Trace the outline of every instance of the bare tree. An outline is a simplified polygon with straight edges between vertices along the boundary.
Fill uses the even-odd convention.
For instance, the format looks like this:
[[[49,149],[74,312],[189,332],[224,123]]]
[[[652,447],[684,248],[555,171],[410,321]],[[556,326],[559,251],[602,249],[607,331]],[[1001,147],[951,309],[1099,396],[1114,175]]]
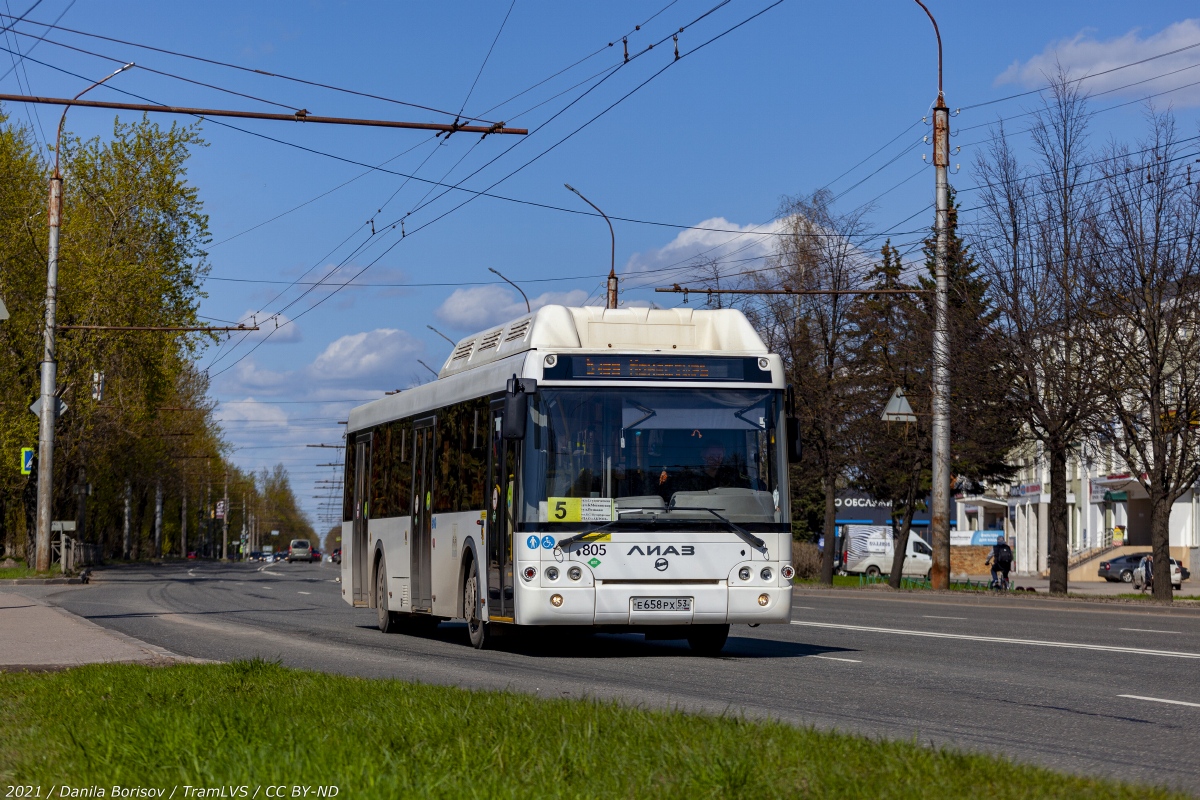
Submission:
[[[837,488],[854,456],[850,443],[850,426],[857,417],[862,394],[847,362],[855,329],[850,316],[855,296],[834,294],[766,295],[750,312],[772,349],[784,357],[794,383],[803,444],[820,472],[825,502],[822,583],[832,584],[835,542],[835,502]],[[777,237],[776,250],[767,270],[749,276],[753,287],[763,289],[786,287],[802,290],[843,291],[862,287],[870,262],[856,245],[865,232],[864,208],[842,215],[833,210],[831,193],[821,189],[811,195],[784,199],[780,211],[786,234]]]
[[[1149,112],[1150,134],[1134,153],[1124,145],[1111,146],[1102,162],[1104,207],[1097,224],[1097,261],[1104,267],[1096,272],[1102,300],[1097,307],[1098,337],[1105,346],[1099,357],[1105,370],[1106,415],[1115,422],[1112,445],[1149,496],[1152,547],[1155,563],[1154,598],[1167,601],[1173,596],[1170,577],[1169,520],[1173,503],[1200,480],[1200,188],[1185,164],[1195,153],[1183,154],[1172,114]]]
[[[1096,298],[1091,272],[1091,224],[1096,212],[1096,196],[1087,149],[1088,114],[1085,97],[1062,71],[1051,81],[1050,96],[1033,115],[1033,164],[1022,167],[1002,126],[995,131],[988,148],[975,162],[982,185],[980,216],[974,239],[976,254],[988,279],[1013,368],[1011,384],[1027,435],[1042,444],[1049,460],[1050,490],[1048,557],[1051,593],[1067,592],[1068,539],[1067,466],[1072,444],[1093,429],[1102,395],[1098,379],[1098,343],[1085,323]]]

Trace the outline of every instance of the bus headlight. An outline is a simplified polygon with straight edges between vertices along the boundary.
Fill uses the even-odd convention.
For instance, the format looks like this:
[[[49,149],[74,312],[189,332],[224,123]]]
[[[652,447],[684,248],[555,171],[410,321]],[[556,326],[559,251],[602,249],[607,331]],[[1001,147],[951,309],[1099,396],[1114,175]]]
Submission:
[[[526,581],[532,581],[536,577],[537,571],[536,567],[532,566],[528,566],[523,570],[522,575]]]
[[[573,566],[568,569],[568,576],[572,581],[576,581],[580,580],[582,576],[582,572],[580,567],[576,566]]]
[[[551,566],[546,569],[546,576],[550,581],[554,581],[558,580],[559,576],[559,571],[557,567]]]
[[[794,568],[790,565],[784,565],[781,570],[781,573],[784,579],[789,580],[793,578],[795,573]]]
[[[765,606],[769,604],[770,599],[769,595],[765,594],[759,594],[758,600],[759,606]]]
[[[744,566],[739,570],[738,576],[740,580],[745,581],[749,581],[751,577],[751,572],[750,567]]]
[[[760,572],[760,576],[763,581],[768,581],[768,582],[772,579],[773,575],[772,569],[768,567],[764,567]]]

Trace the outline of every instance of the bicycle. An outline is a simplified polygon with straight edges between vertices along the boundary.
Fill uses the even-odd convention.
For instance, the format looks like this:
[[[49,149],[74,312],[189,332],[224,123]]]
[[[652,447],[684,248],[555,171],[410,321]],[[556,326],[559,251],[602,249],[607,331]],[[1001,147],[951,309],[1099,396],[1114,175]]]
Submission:
[[[996,576],[993,577],[989,585],[989,589],[1000,591],[1007,591],[1011,589],[1011,582],[1006,572],[998,572]]]

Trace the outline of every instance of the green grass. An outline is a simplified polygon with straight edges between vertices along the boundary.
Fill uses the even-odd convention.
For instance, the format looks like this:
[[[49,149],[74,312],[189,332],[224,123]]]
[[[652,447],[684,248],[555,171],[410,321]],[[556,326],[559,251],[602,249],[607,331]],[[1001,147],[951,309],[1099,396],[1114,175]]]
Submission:
[[[30,578],[38,578],[61,577],[61,566],[58,564],[52,564],[49,572],[38,572],[24,564],[17,565],[19,566],[6,568],[0,567],[0,580],[7,579]]]
[[[1122,593],[1114,596],[1125,599],[1153,601],[1155,598],[1149,592],[1143,593],[1138,593]],[[1178,600],[1193,601],[1200,600],[1200,595],[1187,595],[1173,594],[1173,600]]]
[[[803,729],[777,723],[646,710],[587,700],[541,699],[526,695],[352,678],[294,670],[256,661],[158,668],[129,665],[97,665],[44,674],[0,673],[0,785],[148,786],[153,787],[245,785],[298,784],[338,786],[339,798],[452,797],[640,797],[667,798],[788,797],[995,797],[1152,798],[1177,796],[1163,790],[1139,788],[1013,764],[998,758]]]

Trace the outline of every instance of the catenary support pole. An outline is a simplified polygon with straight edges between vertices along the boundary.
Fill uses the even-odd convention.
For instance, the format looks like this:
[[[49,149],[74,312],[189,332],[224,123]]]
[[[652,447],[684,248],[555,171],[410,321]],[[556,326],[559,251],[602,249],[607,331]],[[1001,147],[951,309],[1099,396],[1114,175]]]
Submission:
[[[130,555],[131,543],[131,506],[132,502],[130,481],[126,479],[124,489],[124,510],[123,527],[122,550],[122,558],[128,560]]]
[[[36,571],[48,571],[50,567],[50,550],[53,492],[54,434],[58,402],[56,395],[57,370],[55,330],[56,325],[59,241],[62,209],[62,178],[59,167],[59,154],[65,117],[70,108],[69,103],[61,116],[56,139],[54,169],[49,182],[47,269],[47,282],[44,337],[41,369],[38,470],[36,534]],[[127,64],[78,93],[71,102],[133,65]]]
[[[570,184],[564,184],[565,188],[574,193],[595,210],[604,218],[610,229],[611,248],[610,261],[610,272],[607,280],[606,303],[606,308],[613,309],[618,308],[618,278],[615,273],[615,233],[610,220],[604,212]]]
[[[948,589],[950,570],[950,487],[951,477],[949,395],[948,258],[950,220],[948,175],[949,155],[949,110],[945,103],[942,78],[942,44],[936,20],[921,0],[916,0],[933,24],[938,46],[938,94],[933,113],[936,218],[935,277],[935,315],[933,337],[932,436],[932,501],[930,531],[933,554],[931,573],[933,589]]]
[[[188,528],[187,522],[188,518],[187,502],[188,492],[185,485],[182,493],[181,500],[181,530],[180,557],[186,560],[188,552],[188,544],[187,540]]]
[[[222,532],[222,543],[221,558],[223,561],[228,560],[228,525],[229,515],[228,484],[228,472],[226,471],[224,480],[223,499]]]

